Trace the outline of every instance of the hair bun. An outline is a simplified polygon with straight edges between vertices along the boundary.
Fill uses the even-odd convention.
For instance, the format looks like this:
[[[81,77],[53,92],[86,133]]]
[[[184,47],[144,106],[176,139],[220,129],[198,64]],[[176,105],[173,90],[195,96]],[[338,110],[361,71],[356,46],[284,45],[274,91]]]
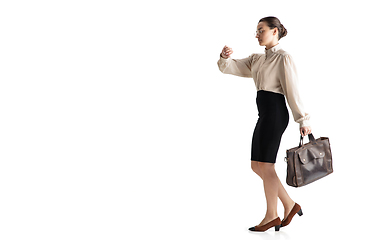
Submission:
[[[281,38],[287,35],[287,30],[283,25],[282,23],[281,25],[281,33],[280,38]]]

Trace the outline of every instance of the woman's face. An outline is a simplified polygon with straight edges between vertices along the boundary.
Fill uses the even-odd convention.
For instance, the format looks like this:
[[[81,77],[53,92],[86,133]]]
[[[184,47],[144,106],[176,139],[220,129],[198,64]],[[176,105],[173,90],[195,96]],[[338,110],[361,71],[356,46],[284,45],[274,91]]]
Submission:
[[[277,33],[277,28],[271,30],[265,22],[260,22],[257,27],[256,36],[257,40],[258,39],[260,47],[261,46],[265,46],[272,42],[274,39]]]

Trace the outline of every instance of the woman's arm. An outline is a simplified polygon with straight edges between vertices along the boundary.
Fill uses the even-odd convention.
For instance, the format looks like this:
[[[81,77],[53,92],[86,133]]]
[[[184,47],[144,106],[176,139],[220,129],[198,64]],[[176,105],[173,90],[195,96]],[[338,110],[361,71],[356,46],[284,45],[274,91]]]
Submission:
[[[252,77],[251,71],[251,67],[253,58],[254,55],[249,56],[248,58],[240,59],[233,59],[229,56],[233,53],[232,49],[227,46],[226,45],[223,49],[221,55],[220,53],[220,58],[217,64],[221,72],[225,73],[226,74],[232,74],[237,76],[246,77]]]
[[[287,100],[289,106],[290,106],[295,122],[300,123],[300,133],[303,135],[309,134],[311,131],[310,124],[309,120],[310,118],[309,114],[304,111],[304,108],[299,95],[298,88],[298,81],[296,68],[291,56],[287,54],[287,55],[282,56],[283,77],[280,80],[281,85]]]

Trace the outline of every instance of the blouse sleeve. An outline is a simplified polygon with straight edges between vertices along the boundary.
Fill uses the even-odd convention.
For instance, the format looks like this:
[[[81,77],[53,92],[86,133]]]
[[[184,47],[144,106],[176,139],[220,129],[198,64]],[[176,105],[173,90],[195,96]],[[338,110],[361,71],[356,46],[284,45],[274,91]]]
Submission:
[[[226,59],[221,57],[221,55],[217,63],[220,71],[226,74],[230,74],[242,77],[245,77],[252,78],[251,69],[254,54],[253,54],[248,57],[243,59],[234,59],[230,58],[230,57]]]
[[[284,94],[286,97],[289,106],[292,112],[295,122],[300,123],[300,128],[306,126],[310,126],[310,121],[309,123],[310,115],[305,112],[304,108],[299,95],[298,88],[298,80],[296,68],[291,56],[287,54],[283,56],[283,75],[280,81]]]

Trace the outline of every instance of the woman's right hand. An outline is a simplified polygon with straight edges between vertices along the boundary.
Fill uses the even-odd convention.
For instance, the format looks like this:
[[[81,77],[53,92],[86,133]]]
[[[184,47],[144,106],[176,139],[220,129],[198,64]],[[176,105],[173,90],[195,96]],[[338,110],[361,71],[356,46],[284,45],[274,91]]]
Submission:
[[[225,45],[221,53],[221,57],[226,59],[230,57],[230,56],[233,52],[232,48],[231,48],[226,45]]]

